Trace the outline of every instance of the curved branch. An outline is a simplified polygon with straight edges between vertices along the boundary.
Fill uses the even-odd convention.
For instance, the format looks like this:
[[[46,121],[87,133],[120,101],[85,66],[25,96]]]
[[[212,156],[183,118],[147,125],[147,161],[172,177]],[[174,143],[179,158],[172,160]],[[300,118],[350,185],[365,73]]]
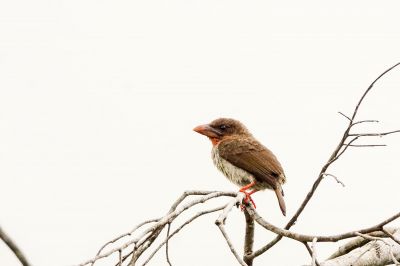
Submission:
[[[21,263],[24,266],[31,266],[24,254],[22,252],[12,239],[3,231],[1,227],[0,228],[0,238],[10,249]]]
[[[306,235],[292,232],[288,230],[279,228],[279,227],[273,225],[265,220],[251,207],[246,207],[251,217],[260,225],[266,229],[270,231],[283,237],[291,238],[300,242],[313,242],[315,238],[319,242],[336,242],[345,239],[358,236],[360,234],[366,234],[382,230],[383,226],[395,220],[400,217],[400,212],[396,214],[373,226],[366,228],[354,231],[352,231],[336,235],[326,236]]]
[[[400,62],[394,65],[386,70],[375,79],[370,85],[364,93],[357,104],[354,110],[353,114],[351,118],[351,121],[355,121],[354,120],[357,114],[358,110],[364,99],[369,92],[373,87],[378,80],[393,69],[400,65]]]

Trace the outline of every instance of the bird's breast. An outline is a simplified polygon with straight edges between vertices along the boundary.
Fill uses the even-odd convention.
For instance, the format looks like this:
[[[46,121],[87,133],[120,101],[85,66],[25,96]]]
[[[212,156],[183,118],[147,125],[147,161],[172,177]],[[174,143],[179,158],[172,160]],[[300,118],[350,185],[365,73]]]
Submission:
[[[212,149],[212,159],[214,163],[214,164],[231,182],[241,187],[246,185],[254,181],[254,179],[251,174],[244,170],[232,164],[220,156],[218,150],[218,146],[214,146]]]

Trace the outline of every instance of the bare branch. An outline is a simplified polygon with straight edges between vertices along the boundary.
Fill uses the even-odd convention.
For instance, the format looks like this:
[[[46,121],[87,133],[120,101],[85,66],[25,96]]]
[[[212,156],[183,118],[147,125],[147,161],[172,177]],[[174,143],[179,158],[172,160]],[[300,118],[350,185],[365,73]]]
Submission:
[[[396,130],[392,131],[379,133],[355,133],[349,134],[349,136],[366,137],[371,137],[373,136],[380,137],[396,133],[400,133],[400,130]]]
[[[384,147],[388,145],[384,144],[343,144],[344,146],[355,147]]]
[[[244,254],[243,259],[245,263],[249,266],[253,266],[253,259],[249,259],[249,258],[245,256],[250,255],[251,255],[253,251],[254,237],[254,221],[245,208],[244,213],[246,225],[245,233],[244,248]]]
[[[344,188],[345,186],[346,185],[335,176],[335,175],[327,173],[323,173],[324,176],[329,176],[335,179],[337,183],[341,184]]]
[[[167,233],[166,242],[166,250],[165,248],[166,254],[166,259],[169,266],[173,266],[172,265],[169,258],[169,241],[168,241],[170,237],[170,231],[171,223],[168,223]]]
[[[351,118],[344,114],[345,113],[339,112],[338,113],[344,117],[351,122]]]
[[[238,193],[238,194],[234,199],[230,201],[219,216],[215,223],[217,225],[225,239],[232,253],[240,264],[240,265],[244,266],[248,266],[242,259],[239,255],[225,230],[224,226],[227,216],[231,210],[235,205],[239,204],[243,201],[244,197],[244,193]]]
[[[203,203],[209,200],[214,198],[227,196],[230,197],[237,197],[239,193],[233,192],[225,192],[219,191],[215,192],[209,191],[186,191],[176,200],[167,214],[152,225],[144,230],[139,235],[132,239],[117,247],[106,252],[102,253],[101,252],[92,259],[79,264],[79,266],[83,266],[94,262],[100,259],[107,257],[116,252],[123,250],[132,245],[134,245],[134,252],[131,252],[132,256],[131,260],[130,265],[134,265],[134,263],[141,255],[154,241],[158,236],[166,225],[171,222],[183,212],[189,209],[198,204]],[[202,196],[185,203],[182,203],[186,197],[192,195],[197,195]],[[119,239],[128,234],[125,234],[117,238]],[[132,235],[133,231],[130,232]],[[144,223],[140,224],[143,225]]]
[[[201,216],[218,211],[223,210],[226,206],[227,205],[223,205],[223,206],[199,212],[195,215],[189,219],[181,225],[173,232],[161,243],[159,245],[146,260],[142,265],[143,266],[145,266],[153,257],[164,244],[166,244],[166,242],[178,233],[184,227],[189,224],[193,221]]]
[[[353,114],[351,118],[351,121],[354,121],[354,119],[356,116],[359,108],[366,96],[373,87],[377,81],[381,78],[386,74],[399,65],[400,65],[400,62],[394,65],[386,70],[375,79],[370,85],[364,93],[357,104],[354,110]]]
[[[349,117],[344,114],[340,112],[338,113],[340,114],[349,120],[349,124],[344,132],[342,137],[337,146],[331,155],[328,160],[322,168],[317,178],[314,182],[311,189],[308,193],[298,209],[286,225],[284,229],[290,229],[295,223],[300,215],[303,211],[314,194],[315,191],[324,177],[324,174],[331,164],[337,160],[346,150],[349,146],[345,146],[342,150],[343,145],[349,136],[350,130],[354,124],[354,120],[361,104],[368,93],[373,87],[377,81],[387,73],[399,65],[400,65],[400,62],[399,62],[386,70],[375,79],[366,90],[361,97],[358,102],[355,108],[351,117]],[[279,235],[276,237],[266,245],[256,251],[248,257],[254,258],[262,254],[268,250],[281,240],[283,236]],[[358,138],[356,137],[353,141],[354,141]],[[351,142],[347,144],[352,144]]]
[[[222,223],[217,224],[217,225],[225,239],[232,253],[235,257],[239,263],[240,265],[244,266],[248,266],[241,258],[238,253],[234,247],[232,242],[231,241],[224,228],[224,227],[223,223]]]
[[[9,248],[21,263],[24,266],[31,266],[27,259],[23,253],[20,249],[10,237],[3,231],[1,227],[0,228],[0,238]]]
[[[341,146],[338,151],[338,152],[334,158],[329,163],[328,168],[330,165],[331,164],[340,158],[352,143],[356,141],[360,137],[355,137],[352,139],[345,145],[344,144],[348,137],[348,132],[347,135],[343,140],[342,138]]]
[[[313,251],[312,250],[308,244],[307,242],[302,242],[309,254],[312,260],[313,255]],[[315,261],[315,265],[317,266],[321,266],[320,265],[317,259]]]
[[[198,204],[203,203],[209,200],[217,197],[226,196],[231,196],[229,197],[237,196],[237,193],[229,192],[214,192],[194,191],[190,191],[184,193],[174,204],[171,208],[167,215],[163,217],[153,230],[149,238],[140,240],[137,245],[138,247],[137,251],[133,253],[130,265],[134,266],[133,265],[146,249],[151,245],[161,232],[166,224],[171,222],[183,212],[192,207]],[[189,195],[205,195],[202,197],[200,197],[184,204],[177,205],[182,202],[184,198]],[[138,246],[142,244],[140,241],[143,241],[143,246]]]
[[[300,242],[312,242],[316,237],[318,242],[337,242],[337,241],[353,237],[358,236],[358,234],[366,234],[381,230],[383,226],[395,220],[400,217],[400,212],[377,224],[377,225],[362,229],[348,232],[336,235],[326,236],[306,235],[292,232],[288,230],[279,228],[279,227],[273,225],[265,220],[250,206],[247,207],[247,209],[251,217],[260,225],[266,229],[279,235],[296,240]]]
[[[156,218],[158,219],[153,219],[147,220],[135,226],[132,230],[117,237],[109,241],[102,246],[99,250],[96,255],[97,257],[104,249],[104,248],[113,243],[125,237],[130,236],[132,236],[130,235],[141,227],[149,223],[151,223],[156,222],[160,220],[160,218]],[[97,261],[94,261],[90,264],[93,265]]]
[[[364,123],[379,123],[379,120],[363,120],[359,121],[352,123],[352,127],[353,126]]]

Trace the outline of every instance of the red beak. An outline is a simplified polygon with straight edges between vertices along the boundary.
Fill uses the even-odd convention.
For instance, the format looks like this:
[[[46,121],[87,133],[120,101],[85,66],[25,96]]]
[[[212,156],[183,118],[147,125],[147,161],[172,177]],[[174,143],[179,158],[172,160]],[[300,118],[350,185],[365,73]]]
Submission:
[[[222,134],[217,130],[207,124],[203,124],[205,125],[200,125],[194,128],[193,130],[198,133],[206,136],[210,138],[220,138]]]

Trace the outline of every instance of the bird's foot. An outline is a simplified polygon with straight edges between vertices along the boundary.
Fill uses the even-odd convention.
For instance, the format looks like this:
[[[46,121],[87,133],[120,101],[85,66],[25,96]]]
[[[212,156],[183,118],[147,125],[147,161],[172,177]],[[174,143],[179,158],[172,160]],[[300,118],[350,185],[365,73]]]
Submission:
[[[251,197],[251,194],[253,193],[249,193],[245,191],[240,191],[245,194],[245,198],[243,200],[243,204],[241,204],[241,210],[243,211],[249,203],[249,202],[253,205],[254,209],[256,209],[256,205],[254,201]]]

